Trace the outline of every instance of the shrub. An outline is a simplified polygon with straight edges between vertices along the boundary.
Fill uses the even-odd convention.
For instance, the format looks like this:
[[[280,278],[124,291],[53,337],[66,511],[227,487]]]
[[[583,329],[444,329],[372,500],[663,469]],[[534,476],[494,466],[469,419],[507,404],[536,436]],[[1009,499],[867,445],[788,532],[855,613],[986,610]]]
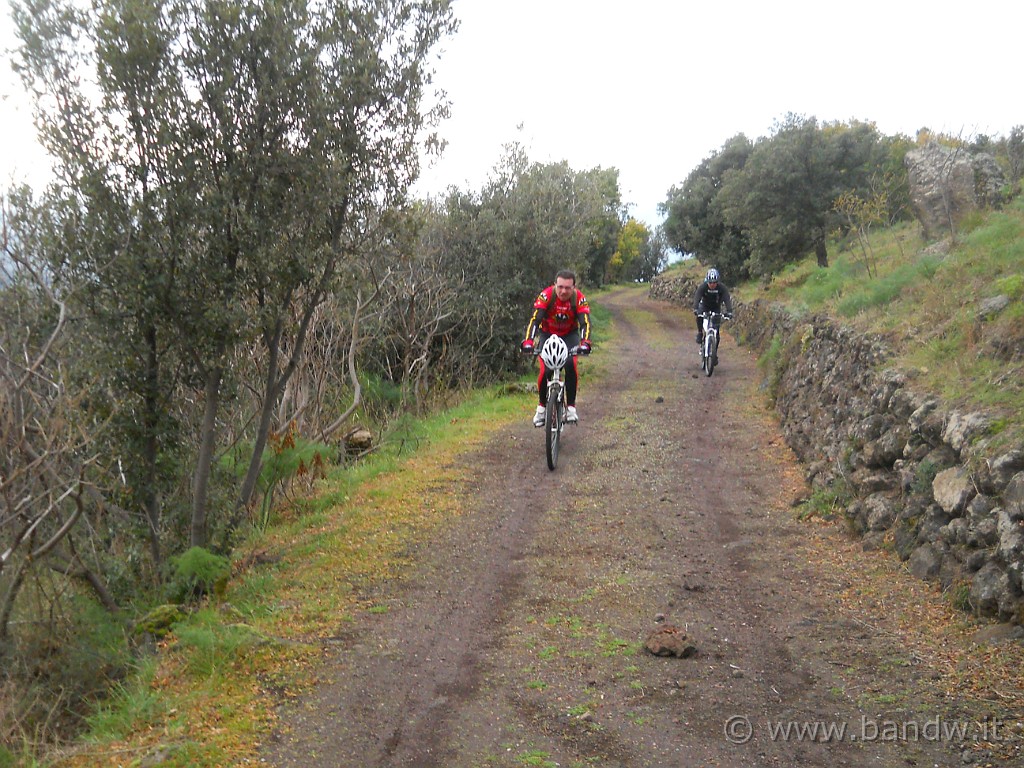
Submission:
[[[226,581],[230,573],[230,564],[227,558],[216,555],[201,547],[193,547],[180,555],[171,559],[172,575],[169,586],[172,598],[181,602],[196,598],[220,589]]]
[[[815,489],[810,498],[800,506],[798,516],[802,520],[818,517],[827,520],[833,519],[837,513],[841,512],[846,508],[853,498],[849,485],[843,480],[838,480],[825,487]]]
[[[932,462],[927,460],[923,460],[917,466],[910,490],[912,494],[930,497],[932,493],[932,484],[939,470],[938,466]]]

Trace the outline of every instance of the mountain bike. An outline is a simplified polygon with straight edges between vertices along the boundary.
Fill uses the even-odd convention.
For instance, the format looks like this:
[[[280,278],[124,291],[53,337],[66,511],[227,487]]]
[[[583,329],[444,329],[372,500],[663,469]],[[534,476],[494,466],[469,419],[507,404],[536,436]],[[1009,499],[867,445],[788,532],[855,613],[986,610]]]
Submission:
[[[544,428],[546,457],[548,466],[551,471],[556,469],[562,430],[566,423],[567,405],[565,398],[565,384],[562,374],[564,367],[575,355],[580,354],[579,346],[569,349],[562,338],[557,336],[550,336],[538,354],[544,362],[545,367],[551,374],[548,382]]]
[[[702,364],[702,369],[708,377],[712,376],[714,369],[718,362],[719,333],[718,328],[722,319],[731,319],[731,315],[724,314],[716,311],[706,311],[697,315],[703,319],[703,330],[704,340],[701,348]]]

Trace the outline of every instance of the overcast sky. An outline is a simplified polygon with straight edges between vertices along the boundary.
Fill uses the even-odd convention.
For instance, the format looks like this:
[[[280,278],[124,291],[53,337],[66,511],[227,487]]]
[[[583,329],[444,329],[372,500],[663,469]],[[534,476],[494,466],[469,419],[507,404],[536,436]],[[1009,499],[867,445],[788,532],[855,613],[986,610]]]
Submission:
[[[1024,122],[1024,104],[1020,97],[1021,68],[1018,0],[981,0],[957,6],[902,0],[862,0],[844,3],[798,0],[454,0],[460,31],[440,44],[436,83],[452,101],[452,117],[440,127],[448,146],[441,160],[426,169],[416,189],[422,194],[441,193],[449,185],[478,190],[511,141],[523,143],[532,161],[567,161],[575,170],[618,167],[623,196],[635,217],[651,225],[661,222],[656,209],[672,185],[681,183],[695,166],[739,132],[753,139],[770,134],[774,123],[793,113],[826,121],[856,119],[875,122],[883,133],[915,134],[920,127],[962,135],[1003,135]],[[45,161],[32,142],[31,117],[19,84],[5,62],[0,78],[4,117],[0,122],[0,182],[37,178]],[[12,45],[7,4],[4,0],[0,46]]]

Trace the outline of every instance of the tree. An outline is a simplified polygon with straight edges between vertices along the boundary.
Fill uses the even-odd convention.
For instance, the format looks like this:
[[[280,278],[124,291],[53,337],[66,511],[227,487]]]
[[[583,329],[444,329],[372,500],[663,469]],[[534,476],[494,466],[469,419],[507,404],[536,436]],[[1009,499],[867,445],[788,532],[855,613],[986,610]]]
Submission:
[[[418,240],[410,253],[396,242],[391,262],[392,276],[381,292],[379,327],[364,349],[368,367],[409,390],[408,375],[416,377],[411,386],[420,393],[430,390],[442,392],[450,385],[490,380],[522,364],[517,349],[532,301],[559,269],[575,269],[582,284],[600,284],[616,246],[623,214],[615,169],[574,170],[566,162],[532,163],[521,144],[508,144],[486,183],[477,192],[451,188],[443,198],[425,201],[415,213]]]
[[[138,475],[124,490],[132,504],[146,509],[155,538],[164,524],[159,478],[173,465],[168,483],[181,483],[183,470],[191,477],[190,545],[206,545],[210,539],[209,498],[215,458],[225,443],[224,410],[243,386],[256,393],[254,411],[238,419],[234,439],[248,438],[253,451],[223,535],[238,525],[254,493],[266,440],[285,389],[298,364],[318,308],[346,282],[374,273],[359,266],[360,255],[389,225],[383,212],[401,203],[417,168],[416,140],[426,120],[422,107],[430,48],[456,25],[445,0],[370,0],[314,6],[294,0],[273,3],[179,0],[156,3],[104,0],[87,15],[59,0],[26,0],[14,7],[22,43],[19,71],[36,94],[43,141],[57,160],[69,211],[64,232],[65,252],[54,268],[80,276],[84,287],[79,307],[92,324],[94,342],[104,349],[106,385],[120,399],[119,412],[135,414],[133,428],[122,424],[122,445]],[[256,346],[262,365],[259,381],[242,383],[232,365],[238,350]],[[188,435],[186,456],[177,461],[167,446],[174,431]]]
[[[44,256],[47,209],[33,205],[27,190],[18,190],[8,199],[0,198],[0,260],[0,659],[4,677],[13,670],[16,642],[10,627],[16,616],[29,626],[52,624],[62,602],[61,590],[32,589],[34,608],[17,614],[18,600],[27,584],[47,583],[46,573],[55,573],[54,579],[79,580],[110,610],[117,610],[116,601],[88,555],[94,550],[89,533],[105,526],[103,501],[94,484],[101,425],[92,425],[82,414],[82,393],[65,364],[69,356],[62,353],[70,318],[67,299],[54,284]]]
[[[606,280],[611,283],[635,280],[640,270],[651,235],[646,226],[630,217],[625,223],[619,233],[618,246],[609,264]]]
[[[670,250],[662,228],[657,226],[654,233],[647,238],[642,248],[640,258],[636,264],[632,277],[634,281],[649,282],[664,270],[668,262]]]
[[[742,226],[727,222],[719,196],[728,175],[742,170],[754,147],[745,135],[739,134],[731,139],[693,170],[680,187],[671,187],[666,202],[659,206],[659,210],[667,215],[663,226],[665,239],[671,247],[685,254],[692,254],[702,263],[708,265],[714,264],[738,280],[748,277],[749,242]]]
[[[866,187],[872,174],[884,163],[886,155],[873,124],[861,123],[819,125],[815,119],[789,115],[772,136],[757,143],[742,170],[727,177],[720,193],[725,221],[733,226],[742,228],[751,244],[750,271],[755,275],[769,275],[813,250],[821,267],[827,266],[826,239],[835,222],[834,200],[845,190],[860,191]]]
[[[1009,182],[1019,191],[1020,182],[1024,175],[1024,125],[1019,125],[1012,128],[1004,143]]]
[[[507,147],[509,154],[498,167],[495,175],[482,191],[481,201],[485,208],[492,208],[507,254],[515,258],[516,268],[530,276],[529,282],[534,286],[540,281],[551,280],[558,269],[574,269],[583,281],[598,285],[602,284],[607,266],[616,247],[623,214],[617,170],[596,168],[585,171],[575,171],[565,161],[545,164],[529,162],[521,145]]]

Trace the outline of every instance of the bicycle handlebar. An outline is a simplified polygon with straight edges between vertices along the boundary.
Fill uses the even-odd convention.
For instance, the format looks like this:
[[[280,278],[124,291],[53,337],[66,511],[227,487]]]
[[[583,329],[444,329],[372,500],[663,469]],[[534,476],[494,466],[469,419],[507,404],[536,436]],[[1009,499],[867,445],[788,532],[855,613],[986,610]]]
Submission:
[[[569,356],[589,355],[592,350],[592,348],[583,351],[579,345],[578,345],[573,347],[569,348]],[[541,351],[540,347],[536,345],[528,350],[520,348],[520,352],[524,354],[528,354],[536,357],[540,355]]]

